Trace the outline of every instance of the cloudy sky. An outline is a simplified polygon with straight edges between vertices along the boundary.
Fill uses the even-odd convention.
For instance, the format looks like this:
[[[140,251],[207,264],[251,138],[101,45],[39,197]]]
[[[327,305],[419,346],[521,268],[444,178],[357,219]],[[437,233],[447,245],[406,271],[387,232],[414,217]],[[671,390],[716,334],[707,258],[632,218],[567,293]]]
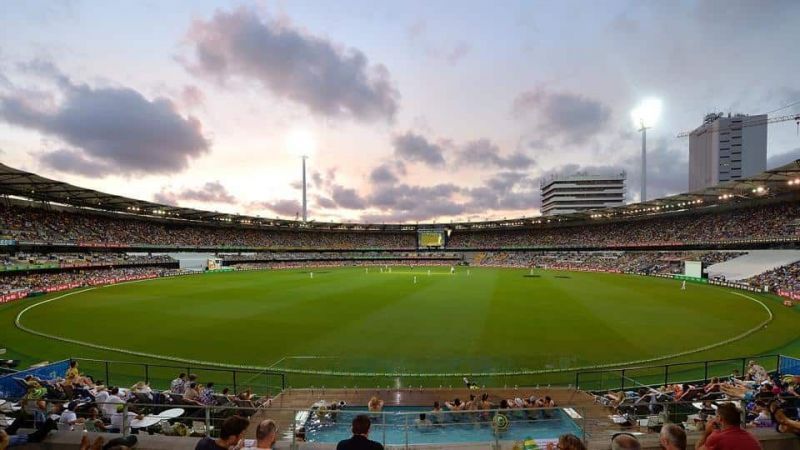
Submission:
[[[797,48],[800,2],[725,0],[692,2],[590,1],[287,1],[283,2],[31,1],[8,3],[0,11],[0,162],[83,186],[137,198],[213,210],[292,218],[300,211],[300,153],[309,152],[309,210],[312,219],[378,222],[479,219],[538,215],[540,179],[555,173],[627,171],[629,201],[639,200],[639,139],[629,113],[644,97],[662,98],[663,115],[649,135],[649,194],[654,197],[687,190],[688,140],[673,137],[700,124],[703,115],[711,111],[786,114],[800,112],[800,59]],[[793,121],[769,127],[769,166],[800,157],[800,141]]]

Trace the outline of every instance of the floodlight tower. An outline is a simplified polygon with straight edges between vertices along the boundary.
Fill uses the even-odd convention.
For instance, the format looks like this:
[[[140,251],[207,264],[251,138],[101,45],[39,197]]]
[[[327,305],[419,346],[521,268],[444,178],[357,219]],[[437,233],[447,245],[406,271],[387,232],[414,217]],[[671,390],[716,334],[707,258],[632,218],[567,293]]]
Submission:
[[[647,165],[646,160],[647,156],[646,149],[646,132],[648,128],[644,123],[644,121],[640,121],[640,127],[638,131],[640,131],[642,139],[641,154],[641,185],[640,202],[645,202],[647,199]]]
[[[302,221],[305,222],[307,221],[307,194],[306,171],[306,159],[309,157],[306,155],[301,155],[302,163]]]
[[[661,109],[661,103],[660,99],[650,98],[644,100],[638,107],[633,110],[631,114],[634,124],[642,134],[641,165],[641,185],[640,202],[645,202],[647,199],[647,178],[646,147],[646,134],[647,129],[651,128],[660,115]]]
[[[300,157],[302,162],[302,221],[306,222],[308,218],[307,213],[307,187],[306,160],[313,155],[316,149],[316,141],[314,135],[309,129],[303,128],[295,128],[288,133],[285,138],[287,150],[295,157]]]

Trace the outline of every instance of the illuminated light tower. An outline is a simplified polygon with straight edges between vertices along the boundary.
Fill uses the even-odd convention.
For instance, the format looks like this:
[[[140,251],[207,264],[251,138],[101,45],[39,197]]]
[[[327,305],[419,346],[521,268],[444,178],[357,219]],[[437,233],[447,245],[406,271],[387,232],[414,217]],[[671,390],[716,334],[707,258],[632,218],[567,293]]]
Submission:
[[[306,160],[315,152],[316,146],[316,142],[314,136],[309,129],[295,128],[286,135],[286,146],[290,153],[301,158],[302,162],[302,221],[306,222],[308,218],[307,215],[307,189]]]
[[[652,127],[658,118],[661,112],[662,105],[660,100],[655,98],[647,98],[639,106],[632,111],[631,116],[635,125],[642,134],[641,179],[641,187],[640,202],[645,202],[647,199],[647,179],[646,150],[646,130]]]
[[[302,221],[305,222],[307,221],[307,194],[306,171],[306,159],[309,157],[306,155],[301,155],[302,163]]]

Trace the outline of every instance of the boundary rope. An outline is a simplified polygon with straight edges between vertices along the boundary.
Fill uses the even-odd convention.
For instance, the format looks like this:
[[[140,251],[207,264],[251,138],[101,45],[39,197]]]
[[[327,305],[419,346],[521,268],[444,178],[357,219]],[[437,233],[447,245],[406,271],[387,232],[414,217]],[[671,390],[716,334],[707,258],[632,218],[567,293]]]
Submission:
[[[731,291],[726,292],[745,298],[758,304],[767,312],[768,317],[756,326],[731,338],[715,343],[676,353],[629,361],[564,368],[541,369],[512,371],[488,372],[421,373],[409,372],[350,372],[323,370],[285,368],[272,366],[268,367],[249,365],[228,364],[211,361],[194,360],[170,355],[162,355],[102,345],[50,334],[32,329],[22,324],[22,316],[32,309],[51,302],[92,290],[151,280],[138,280],[134,281],[84,289],[67,293],[27,306],[16,315],[15,326],[22,331],[45,338],[106,351],[111,351],[134,356],[193,365],[219,368],[270,371],[293,374],[328,376],[371,377],[407,377],[424,378],[447,377],[489,377],[534,375],[599,370],[657,362],[703,352],[741,340],[762,329],[774,319],[772,311],[761,301],[748,295]]]

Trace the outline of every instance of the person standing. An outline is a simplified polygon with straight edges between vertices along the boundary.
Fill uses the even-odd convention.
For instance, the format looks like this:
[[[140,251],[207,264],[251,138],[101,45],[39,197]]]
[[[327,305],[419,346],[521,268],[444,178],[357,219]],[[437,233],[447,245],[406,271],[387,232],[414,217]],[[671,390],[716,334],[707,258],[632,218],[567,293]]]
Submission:
[[[276,442],[277,436],[277,426],[275,422],[269,418],[260,422],[256,430],[256,449],[267,450],[271,450]]]
[[[371,424],[370,419],[367,415],[362,414],[355,417],[352,423],[352,430],[353,436],[349,439],[343,440],[338,443],[336,449],[339,450],[382,450],[384,449],[383,445],[375,441],[369,440],[368,436]]]

